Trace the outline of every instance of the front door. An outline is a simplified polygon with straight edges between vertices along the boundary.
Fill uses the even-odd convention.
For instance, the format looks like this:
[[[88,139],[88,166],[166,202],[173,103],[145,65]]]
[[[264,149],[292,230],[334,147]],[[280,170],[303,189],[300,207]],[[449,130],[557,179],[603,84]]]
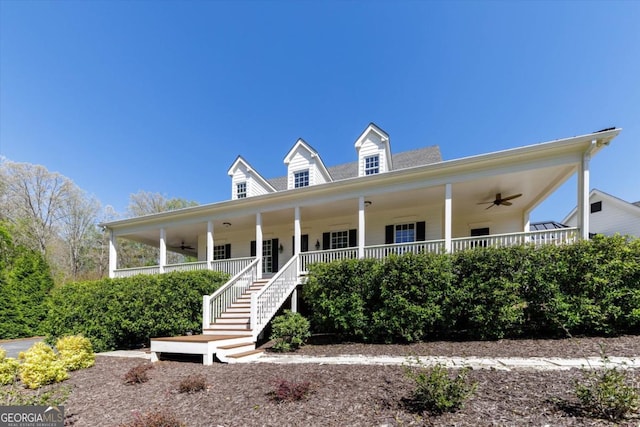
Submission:
[[[273,239],[263,240],[262,249],[262,266],[263,273],[276,273],[278,270],[278,266],[279,260],[278,256],[279,252],[279,240],[276,238]],[[255,241],[251,241],[251,256],[256,256],[256,245]]]

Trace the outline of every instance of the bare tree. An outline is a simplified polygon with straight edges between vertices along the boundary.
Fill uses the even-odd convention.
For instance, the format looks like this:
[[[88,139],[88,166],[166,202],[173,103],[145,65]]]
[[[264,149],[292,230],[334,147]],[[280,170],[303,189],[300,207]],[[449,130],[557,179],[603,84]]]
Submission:
[[[100,208],[100,204],[96,198],[85,194],[86,193],[77,187],[72,187],[69,191],[62,207],[62,213],[59,223],[59,235],[64,242],[68,253],[67,259],[70,272],[74,279],[78,279],[83,271],[87,269],[92,263],[91,255],[92,249],[99,241],[98,232],[96,222],[97,215]]]
[[[4,183],[4,195],[2,199],[2,210],[7,218],[20,233],[22,243],[46,255],[48,245],[56,235],[56,226],[64,214],[64,207],[67,202],[67,198],[74,186],[69,179],[57,173],[49,172],[44,166],[4,161],[0,165],[2,179]]]

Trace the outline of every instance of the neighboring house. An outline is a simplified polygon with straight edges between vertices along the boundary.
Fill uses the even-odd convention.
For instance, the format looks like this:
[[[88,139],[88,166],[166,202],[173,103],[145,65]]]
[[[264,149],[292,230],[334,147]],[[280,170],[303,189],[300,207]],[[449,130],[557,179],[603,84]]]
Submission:
[[[640,202],[630,203],[597,189],[593,189],[589,195],[589,228],[588,230],[590,235],[597,234],[610,235],[619,234],[640,237]],[[570,226],[575,227],[577,223],[577,210],[575,207],[562,222]]]
[[[443,161],[436,145],[400,153],[393,153],[389,135],[373,122],[356,138],[354,162],[327,167],[316,149],[300,138],[284,156],[286,175],[269,179],[263,176],[243,157],[237,157],[228,171],[231,181],[230,200],[102,224],[111,232],[109,277],[123,277],[141,273],[154,274],[182,270],[212,269],[226,271],[235,277],[220,290],[203,300],[203,338],[189,338],[190,347],[181,339],[151,340],[152,352],[177,351],[173,344],[189,347],[178,351],[204,354],[205,363],[211,363],[214,353],[222,360],[230,360],[209,335],[234,334],[241,332],[254,340],[288,297],[295,311],[295,291],[310,263],[349,258],[382,258],[392,253],[419,252],[453,252],[477,246],[502,246],[532,242],[538,244],[566,242],[588,237],[589,159],[619,135],[620,129],[614,128],[584,135],[463,158]],[[578,174],[578,219],[574,227],[530,232],[529,213],[572,176]],[[118,269],[117,239],[127,239],[157,247],[160,251],[159,265],[148,267]],[[167,265],[167,250],[194,256],[199,262]]]

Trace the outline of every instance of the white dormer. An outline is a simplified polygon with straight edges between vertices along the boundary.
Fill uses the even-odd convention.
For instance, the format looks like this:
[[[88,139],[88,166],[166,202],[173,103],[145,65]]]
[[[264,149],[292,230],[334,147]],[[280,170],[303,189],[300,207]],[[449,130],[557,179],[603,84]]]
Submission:
[[[239,155],[230,168],[228,172],[232,179],[232,200],[255,196],[276,191],[274,187],[270,184],[258,173]]]
[[[389,135],[380,128],[371,122],[363,133],[359,137],[355,143],[355,147],[358,154],[358,176],[364,176],[373,174],[382,173],[392,170],[392,159],[390,146]]]
[[[316,150],[308,144],[303,139],[299,139],[286,156],[283,162],[288,166],[287,181],[287,188],[290,189],[315,185],[333,181],[329,173]]]

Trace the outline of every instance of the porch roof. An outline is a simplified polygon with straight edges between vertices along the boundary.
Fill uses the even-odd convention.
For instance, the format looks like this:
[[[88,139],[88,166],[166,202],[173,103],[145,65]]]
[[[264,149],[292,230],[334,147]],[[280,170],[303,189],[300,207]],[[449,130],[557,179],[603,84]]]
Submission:
[[[327,211],[322,210],[330,203],[334,203],[333,208],[348,209],[338,202],[363,196],[375,200],[376,206],[385,206],[391,210],[401,197],[411,201],[411,191],[422,190],[421,197],[443,197],[437,189],[448,183],[454,184],[454,210],[477,209],[477,203],[492,198],[497,191],[516,191],[525,195],[518,201],[524,209],[530,211],[542,201],[573,174],[585,153],[594,154],[618,135],[621,129],[616,128],[609,130],[484,154],[391,171],[375,175],[349,178],[334,182],[302,188],[281,191],[243,199],[229,200],[100,224],[118,235],[128,234],[163,226],[192,224],[203,221],[212,220],[222,223],[225,219],[289,209],[303,205],[313,205],[317,215],[326,215]]]

